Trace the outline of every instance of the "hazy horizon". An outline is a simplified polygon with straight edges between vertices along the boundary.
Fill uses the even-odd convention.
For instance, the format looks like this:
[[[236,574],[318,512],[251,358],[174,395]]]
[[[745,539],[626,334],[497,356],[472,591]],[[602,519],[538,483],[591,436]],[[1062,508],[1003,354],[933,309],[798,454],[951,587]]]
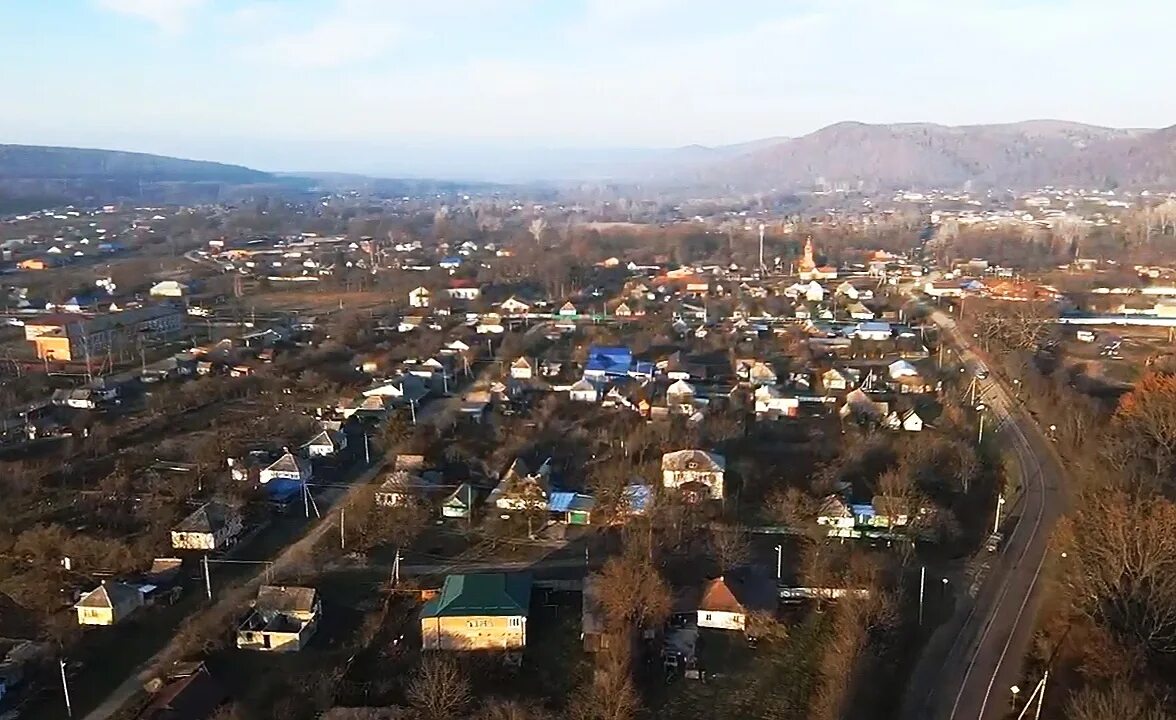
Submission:
[[[14,101],[0,118],[2,142],[128,150],[219,161],[270,170],[471,177],[560,175],[560,164],[593,164],[593,154],[636,154],[691,145],[714,146],[805,134],[839,121],[983,124],[1049,118],[1115,127],[1162,127],[1176,122],[1176,99],[1161,91],[1173,59],[1165,30],[1176,17],[1176,5],[1147,1],[1039,0],[950,7],[928,0],[832,0],[783,4],[761,0],[737,0],[720,6],[696,0],[576,0],[561,4],[524,0],[478,0],[436,5],[398,0],[65,0],[53,3],[0,3],[0,61],[22,71],[8,83]],[[1099,47],[1099,62],[1075,60],[1074,48]],[[51,52],[38,38],[55,37]]]

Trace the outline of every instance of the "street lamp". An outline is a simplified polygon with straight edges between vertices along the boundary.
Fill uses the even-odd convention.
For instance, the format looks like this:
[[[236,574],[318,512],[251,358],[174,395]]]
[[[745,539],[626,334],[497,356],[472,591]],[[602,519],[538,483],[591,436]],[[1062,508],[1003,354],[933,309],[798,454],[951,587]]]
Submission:
[[[1012,685],[1010,690],[1012,697],[1012,706],[1015,711],[1016,706],[1016,702],[1017,696],[1021,690],[1018,685]]]
[[[998,495],[996,509],[994,519],[993,533],[999,532],[1001,511],[1006,501],[1002,493]]]
[[[777,562],[776,566],[777,572],[777,581],[780,582],[782,575],[782,545],[776,545],[775,548],[777,556]]]
[[[984,425],[984,411],[987,407],[982,403],[975,405],[976,410],[979,414],[978,441],[977,440],[978,445],[982,445]]]
[[[1019,379],[1013,379],[1012,383],[1013,382],[1015,390],[1015,398],[1019,400],[1020,383]]]

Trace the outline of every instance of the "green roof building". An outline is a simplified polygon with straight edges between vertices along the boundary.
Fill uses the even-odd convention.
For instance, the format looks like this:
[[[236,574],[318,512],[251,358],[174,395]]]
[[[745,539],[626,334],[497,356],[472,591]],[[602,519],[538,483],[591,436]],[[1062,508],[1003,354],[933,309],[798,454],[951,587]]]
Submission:
[[[422,643],[424,648],[438,650],[521,649],[526,643],[526,622],[529,610],[532,581],[530,573],[488,573],[451,575],[447,576],[439,595],[425,604],[421,610]]]

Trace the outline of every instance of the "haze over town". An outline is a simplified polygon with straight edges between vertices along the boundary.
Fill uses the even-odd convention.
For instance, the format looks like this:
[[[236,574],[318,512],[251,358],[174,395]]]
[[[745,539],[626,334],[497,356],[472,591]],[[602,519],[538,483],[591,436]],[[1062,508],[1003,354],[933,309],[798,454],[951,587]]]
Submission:
[[[520,180],[582,175],[641,149],[724,145],[780,136],[796,137],[840,121],[976,124],[1054,118],[1114,127],[1165,127],[1176,117],[1176,99],[1162,90],[1172,59],[1166,29],[1176,22],[1176,6],[1161,0],[946,3],[931,0],[806,2],[670,0],[578,0],[556,3],[510,0],[428,3],[399,0],[65,0],[49,3],[0,3],[0,60],[13,69],[8,87],[20,101],[8,103],[0,127],[5,142],[134,150],[248,165],[259,169]],[[38,38],[55,37],[52,53]]]

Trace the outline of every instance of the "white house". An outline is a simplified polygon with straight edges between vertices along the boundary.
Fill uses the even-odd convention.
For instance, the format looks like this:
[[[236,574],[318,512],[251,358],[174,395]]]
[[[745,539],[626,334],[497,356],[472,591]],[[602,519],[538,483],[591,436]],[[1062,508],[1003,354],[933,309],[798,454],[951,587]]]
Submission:
[[[774,415],[778,416],[793,417],[797,416],[799,412],[799,399],[795,397],[784,397],[773,385],[761,385],[753,392],[755,412],[757,416]]]
[[[535,374],[534,363],[525,357],[519,357],[510,365],[510,376],[515,379],[532,379]]]
[[[577,317],[579,313],[574,304],[568,301],[561,306],[558,311],[558,316],[566,318],[573,318]]]
[[[260,471],[260,483],[266,484],[274,480],[290,480],[304,483],[310,480],[312,476],[312,469],[309,462],[287,451],[281,457],[265,468]]]
[[[174,280],[164,280],[153,285],[149,290],[150,296],[155,297],[178,298],[186,297],[189,293],[189,286]]]
[[[588,402],[595,403],[600,400],[600,392],[596,385],[590,381],[583,378],[569,387],[569,397],[571,401],[578,402]]]
[[[813,280],[808,283],[804,288],[804,295],[806,300],[810,302],[823,302],[825,295],[825,290],[821,284]]]
[[[770,580],[752,576],[721,576],[709,582],[704,589],[697,613],[697,625],[701,628],[741,631],[746,632],[748,628],[748,617],[755,612],[770,612],[776,605],[775,589]]]
[[[519,300],[512,296],[498,306],[503,313],[509,315],[522,315],[530,312],[531,306],[528,304]]]
[[[916,377],[920,374],[915,366],[908,361],[904,360],[898,360],[891,363],[888,367],[888,372],[891,379],[897,379],[903,377]]]
[[[924,427],[924,422],[922,418],[916,411],[912,409],[903,414],[901,418],[901,427],[904,431],[911,432],[921,432]]]
[[[429,308],[431,292],[426,288],[422,286],[409,291],[408,296],[409,305],[414,308]]]
[[[890,339],[892,335],[892,330],[890,324],[885,322],[875,322],[868,321],[859,323],[853,331],[853,336],[861,340],[872,341],[885,341]]]
[[[723,489],[726,461],[722,455],[694,449],[688,449],[664,454],[662,458],[663,485],[668,488],[683,489],[718,500],[723,499]]]
[[[475,286],[461,285],[453,285],[445,291],[450,298],[454,300],[465,301],[474,301],[480,298],[481,294],[480,288]]]

